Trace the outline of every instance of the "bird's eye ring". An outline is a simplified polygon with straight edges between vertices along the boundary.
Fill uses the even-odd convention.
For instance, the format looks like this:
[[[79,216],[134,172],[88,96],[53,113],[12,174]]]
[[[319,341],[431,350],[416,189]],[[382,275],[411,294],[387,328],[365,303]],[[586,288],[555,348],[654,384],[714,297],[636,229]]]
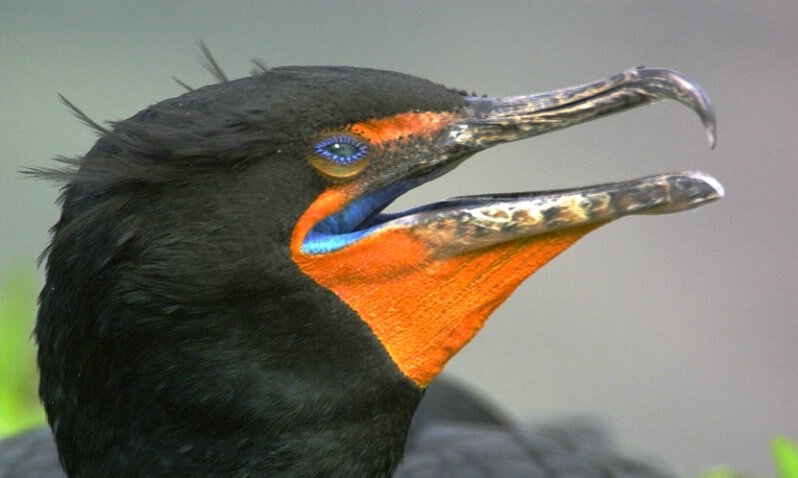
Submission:
[[[346,178],[355,175],[367,165],[368,148],[365,141],[351,134],[334,134],[319,140],[315,145],[310,156],[310,163],[323,174],[336,178]]]

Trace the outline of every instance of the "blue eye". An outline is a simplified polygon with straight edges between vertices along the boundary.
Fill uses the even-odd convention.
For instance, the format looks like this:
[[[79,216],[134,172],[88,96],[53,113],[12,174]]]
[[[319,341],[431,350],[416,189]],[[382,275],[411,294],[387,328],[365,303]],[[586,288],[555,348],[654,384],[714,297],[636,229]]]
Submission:
[[[319,142],[314,149],[315,153],[331,161],[340,165],[350,165],[357,162],[367,154],[367,146],[357,139],[350,136],[342,135],[337,135],[325,139]]]
[[[369,164],[368,142],[354,134],[344,133],[334,133],[319,140],[313,147],[312,151],[308,156],[310,164],[320,172],[331,178],[342,180],[355,176]]]

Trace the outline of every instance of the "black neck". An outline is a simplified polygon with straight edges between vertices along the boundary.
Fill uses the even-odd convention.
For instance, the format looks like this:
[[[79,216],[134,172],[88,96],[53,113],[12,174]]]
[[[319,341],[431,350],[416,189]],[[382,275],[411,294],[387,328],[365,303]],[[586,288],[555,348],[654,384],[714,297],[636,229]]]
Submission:
[[[366,324],[331,293],[319,287],[291,265],[267,268],[253,263],[253,275],[268,269],[270,277],[250,276],[240,268],[228,276],[220,265],[212,275],[183,275],[179,269],[158,270],[152,278],[134,249],[119,251],[109,259],[99,256],[88,262],[73,252],[91,247],[93,237],[77,236],[55,244],[50,256],[47,284],[42,293],[36,333],[39,344],[40,391],[63,463],[72,477],[150,476],[388,477],[401,458],[407,430],[423,391],[401,374]],[[191,276],[216,281],[212,286],[189,282]],[[122,268],[113,262],[124,257],[131,260]],[[179,286],[160,287],[158,278]]]

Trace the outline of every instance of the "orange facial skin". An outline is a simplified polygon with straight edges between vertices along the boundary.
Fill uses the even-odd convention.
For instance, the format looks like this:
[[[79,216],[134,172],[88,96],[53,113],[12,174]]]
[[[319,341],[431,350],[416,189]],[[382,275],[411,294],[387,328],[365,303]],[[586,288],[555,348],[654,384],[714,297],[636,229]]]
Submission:
[[[293,232],[291,247],[292,258],[302,271],[322,286],[332,291],[368,324],[400,370],[421,388],[426,387],[452,357],[475,336],[490,315],[516,288],[526,278],[598,225],[591,225],[514,240],[450,256],[437,254],[435,249],[410,228],[382,228],[338,250],[321,254],[307,254],[302,251],[303,241],[313,227],[328,216],[341,210],[360,190],[356,180],[350,183],[335,185],[322,193],[299,220]],[[400,140],[411,135],[437,133],[450,119],[435,113],[410,113],[382,120],[357,124],[348,129],[378,144]]]
[[[452,120],[454,115],[450,113],[423,112],[421,113],[405,113],[382,119],[362,122],[352,125],[349,130],[367,139],[373,144],[385,144],[414,135],[432,135],[438,132]]]

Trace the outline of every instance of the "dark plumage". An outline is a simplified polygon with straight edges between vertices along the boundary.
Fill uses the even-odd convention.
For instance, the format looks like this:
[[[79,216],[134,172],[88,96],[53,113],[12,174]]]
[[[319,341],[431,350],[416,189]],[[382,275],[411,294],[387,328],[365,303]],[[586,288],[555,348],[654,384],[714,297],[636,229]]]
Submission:
[[[370,237],[380,238],[393,218],[378,213],[400,193],[448,171],[465,158],[493,144],[540,133],[507,124],[507,117],[485,126],[494,113],[486,101],[405,74],[344,67],[284,67],[202,88],[159,103],[106,130],[69,104],[78,117],[101,133],[101,138],[84,157],[66,161],[72,167],[37,173],[64,183],[63,210],[47,252],[47,283],[42,292],[35,334],[39,345],[40,391],[64,469],[74,477],[145,476],[388,477],[401,462],[410,422],[424,393],[425,377],[436,373],[455,350],[415,376],[419,364],[403,362],[390,341],[365,312],[357,294],[324,285],[352,279],[320,276],[312,264],[320,257],[360,258],[346,255]],[[410,433],[408,456],[396,476],[654,476],[651,470],[613,456],[602,444],[546,429],[520,431],[495,411],[451,384],[433,385]],[[0,476],[56,476],[49,435],[41,431],[0,443]],[[332,131],[353,136],[369,163],[358,175],[334,177],[307,160],[319,137]],[[596,116],[670,96],[619,86],[614,93],[597,92]],[[309,214],[325,206],[316,199],[334,193],[347,200],[305,225]],[[569,120],[539,131],[543,132],[594,117],[571,114],[564,104]],[[498,195],[465,200],[461,206],[491,205]],[[432,205],[407,218],[412,223],[444,206]],[[629,70],[629,84],[644,78],[649,70]],[[312,252],[303,249],[302,234],[315,235]],[[540,240],[558,241],[565,233],[551,232]],[[513,284],[505,286],[496,303],[512,291]],[[457,251],[439,261],[462,260]],[[506,116],[505,102],[492,107]],[[481,323],[471,327],[459,350]]]
[[[404,460],[395,474],[394,478],[504,478],[508,477],[543,478],[563,477],[670,478],[674,476],[651,463],[625,458],[614,451],[611,440],[593,423],[583,420],[563,420],[531,427],[519,426],[465,389],[447,380],[438,379],[427,390],[414,417],[409,433]],[[49,429],[38,429],[0,442],[0,477],[64,478]]]

